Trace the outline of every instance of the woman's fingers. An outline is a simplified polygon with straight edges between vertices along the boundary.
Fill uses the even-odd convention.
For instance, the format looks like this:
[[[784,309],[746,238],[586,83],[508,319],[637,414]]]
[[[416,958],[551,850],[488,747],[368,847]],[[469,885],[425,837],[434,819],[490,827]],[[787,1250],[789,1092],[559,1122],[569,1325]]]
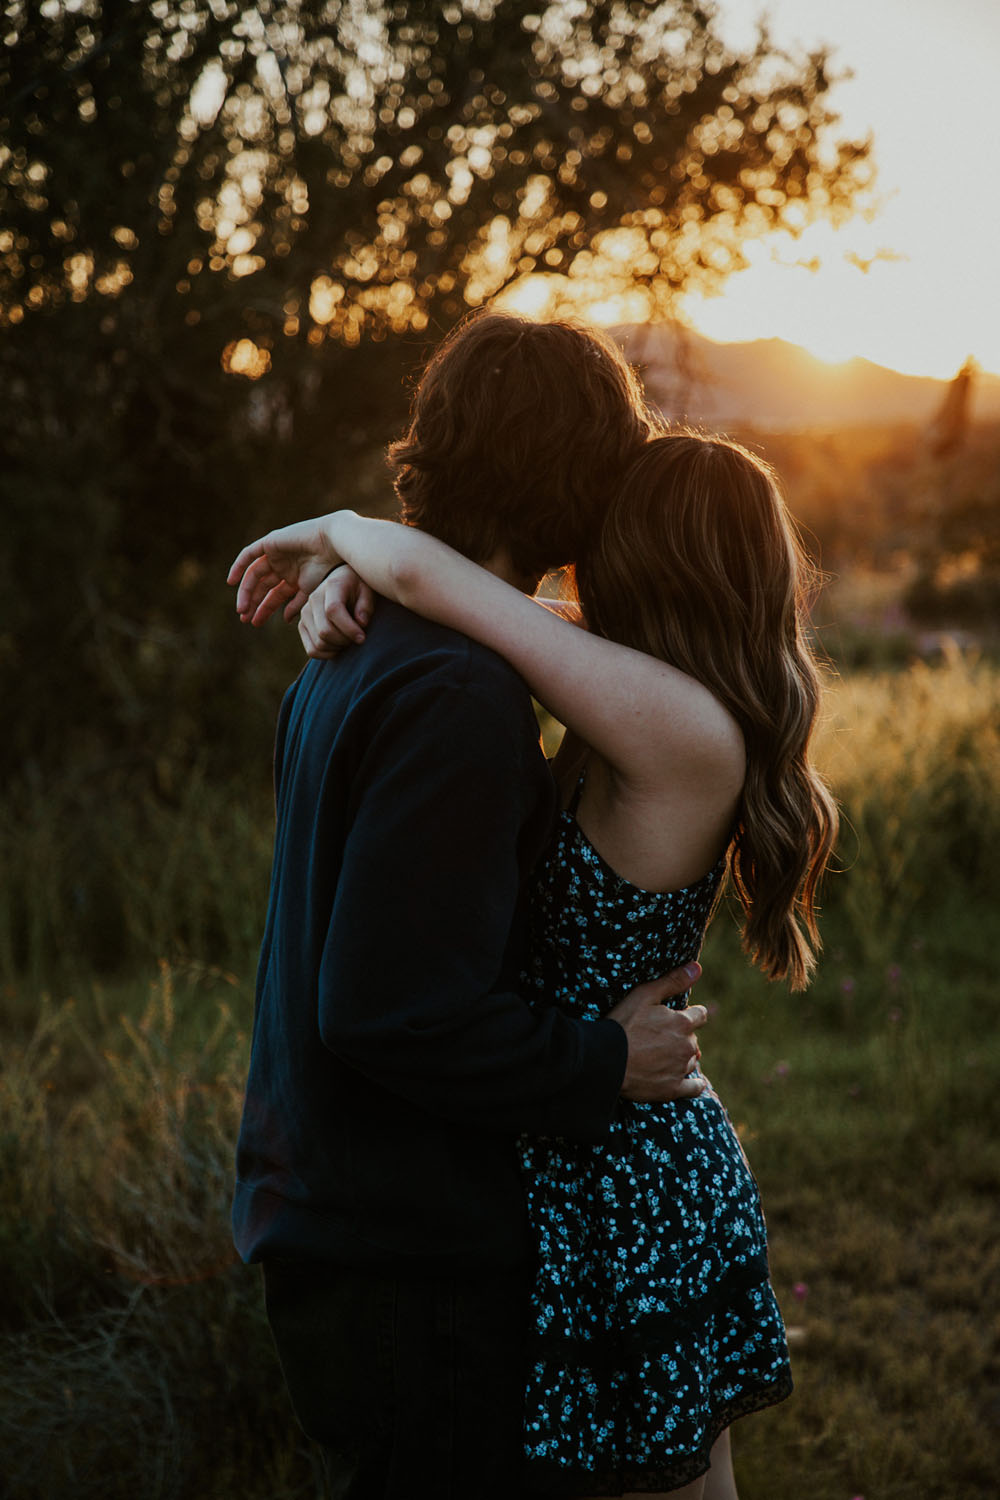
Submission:
[[[274,614],[286,606],[296,593],[295,587],[284,579],[280,579],[268,588],[266,578],[261,580],[261,589],[266,588],[262,595],[256,598],[252,606],[253,611],[249,622],[254,626],[261,626]]]
[[[240,551],[230,570],[227,581],[238,586],[236,605],[241,620],[259,627],[280,610],[288,623],[298,619],[301,640],[308,655],[323,657],[333,656],[350,644],[361,644],[365,639],[364,627],[374,614],[375,598],[371,588],[349,569],[340,567],[330,574],[328,559],[306,553],[293,554],[286,545],[287,534],[296,528],[286,528],[284,533],[271,533]]]
[[[309,599],[309,594],[301,589],[286,603],[283,613],[283,618],[289,623],[297,617]]]
[[[336,610],[333,619],[329,618],[331,606],[327,603],[324,607],[324,590],[322,586],[305,604],[300,613],[298,625],[300,638],[307,655],[314,658],[327,659],[333,657],[358,638],[358,629],[348,613],[342,621],[340,609]],[[365,639],[362,632],[359,639]]]
[[[337,654],[324,643],[319,627],[319,618],[315,603],[310,598],[299,615],[297,628],[305,653],[312,659],[328,659]]]
[[[363,627],[369,625],[374,612],[375,599],[374,592],[369,585],[362,580],[358,578],[354,615],[359,625]]]
[[[369,619],[374,606],[373,595],[349,569],[339,568],[328,576],[313,594],[303,609],[307,635],[314,654],[334,655],[350,644],[362,644],[366,637],[358,616],[367,603],[367,612]],[[368,596],[366,601],[362,596],[363,590]]]
[[[325,605],[323,621],[319,634],[322,641],[339,649],[350,643],[362,644],[365,639],[365,633],[353,615],[343,592],[329,582],[323,592]]]
[[[236,607],[242,620],[260,626],[280,609],[284,609],[286,621],[294,618],[309,594],[309,588],[302,587],[306,582],[315,587],[313,579],[317,564],[311,570],[288,554],[276,553],[272,545],[268,556],[268,537],[244,549],[235,561],[228,577],[230,583],[239,583]]]
[[[259,555],[256,559],[249,563],[239,580],[236,604],[237,611],[242,620],[252,620],[270,591],[283,581],[280,574],[276,573],[265,555]]]
[[[237,556],[230,568],[227,578],[227,583],[234,585],[239,583],[250,564],[263,555],[264,549],[264,539],[260,539],[244,547]]]
[[[300,613],[297,625],[298,633],[306,655],[312,657],[317,655],[314,638],[312,634],[310,623],[307,616],[307,612],[305,610]]]

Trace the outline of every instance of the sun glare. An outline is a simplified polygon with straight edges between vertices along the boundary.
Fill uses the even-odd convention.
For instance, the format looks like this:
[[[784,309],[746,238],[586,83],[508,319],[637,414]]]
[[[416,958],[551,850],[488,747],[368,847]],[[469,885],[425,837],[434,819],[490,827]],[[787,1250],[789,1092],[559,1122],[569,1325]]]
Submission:
[[[839,0],[768,0],[767,12],[776,42],[794,47],[828,42],[833,48],[833,72],[842,74],[830,99],[846,134],[858,139],[873,131],[878,179],[868,212],[835,229],[828,222],[813,223],[796,240],[785,233],[744,245],[748,268],[728,276],[715,297],[691,290],[671,307],[653,307],[628,289],[631,261],[629,231],[607,231],[585,274],[568,277],[534,273],[504,291],[502,304],[542,318],[568,312],[605,324],[622,325],[675,314],[712,340],[734,342],[781,338],[834,365],[859,357],[910,374],[950,379],[971,354],[984,371],[1000,372],[1000,298],[995,294],[1000,247],[1000,201],[989,176],[1000,145],[1000,118],[993,103],[1000,42],[1000,7],[985,0],[960,0],[941,21],[928,0],[919,0],[926,24],[914,24],[915,0]],[[737,49],[752,46],[760,7],[724,0],[718,10],[726,35]]]
[[[679,299],[673,311],[706,337],[724,343],[778,338],[800,346],[824,362],[837,365],[859,357],[910,374],[950,378],[972,354],[983,368],[1000,371],[1000,347],[991,346],[989,321],[984,321],[980,287],[951,275],[946,284],[884,243],[875,226],[857,220],[839,229],[815,223],[796,240],[784,233],[746,246],[748,268],[731,276],[716,297],[693,292]],[[627,239],[608,236],[602,248],[603,265],[592,275],[573,276],[537,273],[520,278],[498,297],[498,305],[534,318],[575,315],[608,327],[642,323],[650,318],[649,293],[629,286]],[[949,317],[940,317],[941,301],[947,302]]]
[[[679,312],[703,334],[719,341],[745,341],[775,336],[802,346],[826,362],[839,363],[858,356],[906,373],[948,378],[973,354],[984,368],[1000,369],[1000,352],[984,319],[980,286],[907,259],[881,243],[870,225],[854,224],[839,230],[818,223],[795,242],[785,235],[748,248],[749,269],[733,276],[717,298],[691,295],[683,300]],[[947,304],[948,317],[941,317],[942,304]]]
[[[575,316],[601,326],[620,326],[648,321],[650,308],[648,293],[639,288],[629,289],[619,277],[610,282],[598,276],[570,277],[553,273],[533,273],[519,279],[504,290],[495,300],[496,307],[536,319]]]
[[[521,277],[496,299],[496,305],[508,311],[520,314],[527,318],[543,319],[549,314],[554,298],[552,283],[556,278],[542,274]]]

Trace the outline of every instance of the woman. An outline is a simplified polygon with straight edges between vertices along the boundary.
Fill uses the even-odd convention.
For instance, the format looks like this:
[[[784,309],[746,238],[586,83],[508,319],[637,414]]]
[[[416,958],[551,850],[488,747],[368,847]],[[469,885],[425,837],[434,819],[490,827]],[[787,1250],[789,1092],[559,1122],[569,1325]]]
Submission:
[[[771,473],[756,457],[728,442],[683,433],[652,439],[625,474],[594,551],[577,565],[585,632],[437,541],[412,529],[338,512],[307,528],[286,528],[243,550],[230,578],[243,578],[237,608],[258,622],[283,604],[300,614],[300,632],[311,655],[323,655],[363,633],[346,617],[341,574],[316,587],[321,570],[345,562],[378,593],[477,638],[509,659],[538,699],[570,729],[556,763],[567,805],[532,894],[532,958],[523,983],[534,1004],[559,1004],[582,1016],[596,1015],[602,998],[695,957],[726,874],[744,910],[744,947],[763,972],[802,988],[815,961],[815,890],[830,853],[837,823],[832,802],[807,757],[818,698],[817,675],[803,632],[805,561]],[[726,1433],[732,1419],[783,1398],[791,1387],[783,1329],[767,1276],[765,1233],[755,1185],[732,1126],[712,1089],[668,1106],[622,1102],[608,1142],[600,1147],[526,1138],[521,1153],[537,1258],[525,1436],[529,1483],[537,1493],[572,1496],[672,1493],[693,1500],[735,1497]]]

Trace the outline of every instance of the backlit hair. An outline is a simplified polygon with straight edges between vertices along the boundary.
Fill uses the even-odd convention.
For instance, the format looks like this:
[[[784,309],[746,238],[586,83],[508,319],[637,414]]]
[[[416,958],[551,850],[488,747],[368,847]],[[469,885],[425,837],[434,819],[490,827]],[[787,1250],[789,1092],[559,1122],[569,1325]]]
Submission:
[[[536,323],[511,314],[475,313],[454,330],[432,356],[415,393],[408,432],[388,449],[404,517],[476,561],[484,561],[504,547],[519,573],[533,578],[575,559],[594,540],[612,490],[650,432],[651,423],[637,379],[615,345],[598,332],[564,322]]]
[[[819,702],[819,674],[804,630],[807,593],[814,576],[771,470],[762,460],[730,441],[681,432],[652,440],[625,474],[608,511],[599,540],[576,566],[580,601],[591,630],[662,659],[705,684],[735,718],[745,738],[747,768],[736,830],[728,854],[728,871],[744,912],[743,944],[755,963],[771,978],[787,978],[795,990],[807,984],[820,943],[816,923],[816,889],[831,854],[837,828],[836,806],[807,753]]]

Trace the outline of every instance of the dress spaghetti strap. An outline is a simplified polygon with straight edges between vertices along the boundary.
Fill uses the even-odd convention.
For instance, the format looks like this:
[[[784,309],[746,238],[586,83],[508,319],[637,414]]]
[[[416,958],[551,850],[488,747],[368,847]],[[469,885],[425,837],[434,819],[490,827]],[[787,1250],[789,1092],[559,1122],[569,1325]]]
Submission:
[[[578,778],[565,811],[571,816],[575,818],[579,804],[586,776],[586,766],[581,772]]]

